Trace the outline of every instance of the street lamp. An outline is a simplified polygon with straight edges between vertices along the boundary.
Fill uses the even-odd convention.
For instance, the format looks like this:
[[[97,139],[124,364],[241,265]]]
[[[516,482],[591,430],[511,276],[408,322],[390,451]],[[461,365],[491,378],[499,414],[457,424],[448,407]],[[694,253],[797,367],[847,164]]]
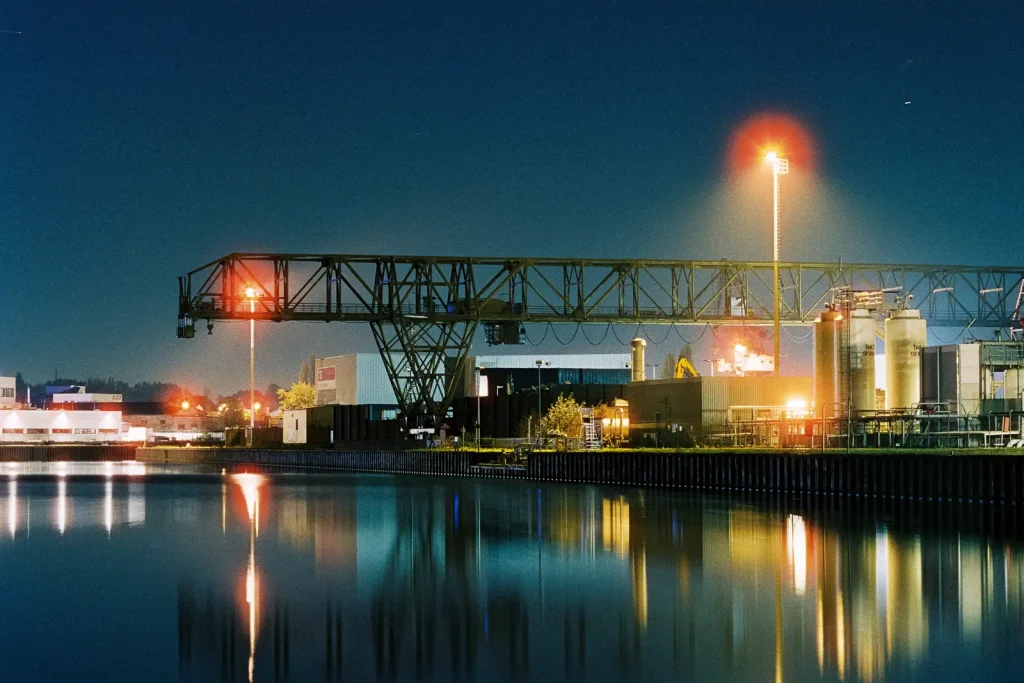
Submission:
[[[773,253],[774,313],[774,376],[780,376],[780,297],[779,264],[780,239],[779,234],[779,177],[789,172],[789,159],[780,158],[776,151],[771,151],[766,154],[766,160],[771,166],[773,178]]]
[[[482,365],[476,365],[476,391],[477,405],[476,428],[476,440],[478,451],[480,447],[481,427],[481,373],[484,368]],[[493,410],[492,408],[492,421],[493,419]]]
[[[254,287],[250,286],[245,289],[244,293],[250,304],[250,416],[250,426],[247,441],[247,446],[252,447],[255,424],[255,414],[256,412],[254,372],[255,348],[255,301],[258,296],[257,290]]]
[[[537,394],[538,419],[537,430],[538,443],[540,443],[541,428],[540,427],[542,414],[541,391],[541,370],[544,365],[550,366],[552,364],[539,359],[535,361],[538,373]]]

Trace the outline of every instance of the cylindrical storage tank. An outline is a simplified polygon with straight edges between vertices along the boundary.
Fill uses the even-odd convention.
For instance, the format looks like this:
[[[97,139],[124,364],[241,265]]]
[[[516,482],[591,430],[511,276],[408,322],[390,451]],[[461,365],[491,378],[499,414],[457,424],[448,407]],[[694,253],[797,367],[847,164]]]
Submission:
[[[837,339],[837,327],[842,315],[835,311],[827,310],[813,324],[814,356],[814,400],[813,409],[817,415],[837,415],[843,412],[839,406],[829,405],[838,401],[837,390],[837,365],[836,361]]]
[[[631,343],[631,357],[632,381],[637,382],[641,382],[645,380],[645,352],[646,340],[639,338],[634,338]]]
[[[875,318],[868,310],[856,309],[851,312],[849,323],[849,341],[850,345],[849,374],[850,406],[854,414],[875,410],[875,379]]]
[[[891,313],[885,324],[886,388],[886,410],[908,409],[920,402],[921,392],[921,348],[926,345],[926,322],[920,316],[920,312],[916,310],[896,310]]]

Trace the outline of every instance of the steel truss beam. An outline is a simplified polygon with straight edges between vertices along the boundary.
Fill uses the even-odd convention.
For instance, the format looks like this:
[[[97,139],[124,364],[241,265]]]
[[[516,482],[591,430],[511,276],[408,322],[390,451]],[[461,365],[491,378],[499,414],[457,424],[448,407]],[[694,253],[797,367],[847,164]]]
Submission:
[[[772,262],[366,256],[295,254],[238,254],[228,255],[179,278],[178,336],[193,337],[195,321],[246,320],[253,316],[243,292],[248,285],[258,290],[256,320],[370,323],[400,405],[409,416],[441,416],[445,412],[479,323],[678,324],[755,325],[772,323]],[[781,263],[781,321],[788,325],[809,324],[837,289],[897,289],[933,326],[1019,328],[1024,297],[1024,267],[931,266],[927,265]]]

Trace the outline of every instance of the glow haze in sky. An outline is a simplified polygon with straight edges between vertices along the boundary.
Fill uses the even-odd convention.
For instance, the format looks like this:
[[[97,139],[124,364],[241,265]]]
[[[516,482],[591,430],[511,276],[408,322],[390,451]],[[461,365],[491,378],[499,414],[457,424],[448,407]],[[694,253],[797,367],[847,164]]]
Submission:
[[[1022,14],[1016,4],[802,3],[673,3],[658,8],[611,2],[289,3],[85,3],[57,0],[47,3],[8,3],[0,13],[0,46],[4,106],[0,108],[0,227],[4,247],[0,272],[0,367],[38,382],[57,373],[190,382],[196,389],[232,390],[247,384],[247,325],[219,325],[214,336],[175,340],[176,276],[231,251],[758,259],[770,218],[770,173],[729,174],[730,137],[748,119],[766,111],[794,118],[814,137],[814,174],[793,172],[783,181],[783,259],[1013,264],[1024,206],[1020,113],[1024,100]],[[269,325],[258,328],[258,383],[291,381],[308,351],[326,355],[373,348],[368,331],[357,325]]]

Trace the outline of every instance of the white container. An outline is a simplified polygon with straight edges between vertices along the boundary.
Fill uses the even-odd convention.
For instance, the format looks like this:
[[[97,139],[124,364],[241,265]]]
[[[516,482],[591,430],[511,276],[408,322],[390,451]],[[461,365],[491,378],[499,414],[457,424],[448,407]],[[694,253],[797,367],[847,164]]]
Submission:
[[[926,344],[926,322],[920,316],[919,310],[894,310],[885,323],[886,367],[886,410],[910,409],[921,401],[921,350]]]

